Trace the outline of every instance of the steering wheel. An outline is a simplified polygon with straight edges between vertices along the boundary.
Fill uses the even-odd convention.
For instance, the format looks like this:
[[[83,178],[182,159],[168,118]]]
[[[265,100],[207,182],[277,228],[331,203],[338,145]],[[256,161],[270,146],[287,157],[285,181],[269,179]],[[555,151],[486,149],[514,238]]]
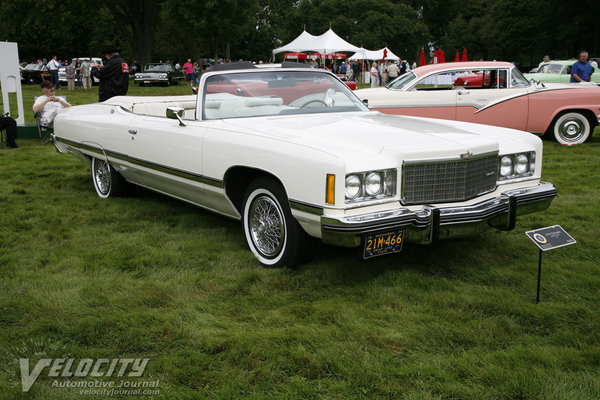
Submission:
[[[309,104],[314,103],[319,103],[323,105],[324,107],[328,107],[328,105],[323,101],[319,99],[313,99],[300,106],[299,108],[304,108],[308,106]]]

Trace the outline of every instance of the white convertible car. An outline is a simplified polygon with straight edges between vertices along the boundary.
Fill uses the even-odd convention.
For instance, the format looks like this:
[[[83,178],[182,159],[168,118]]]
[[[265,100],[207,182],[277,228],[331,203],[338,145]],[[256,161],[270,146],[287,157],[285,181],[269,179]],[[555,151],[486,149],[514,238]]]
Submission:
[[[67,108],[55,118],[54,144],[60,152],[75,155],[91,163],[93,185],[100,198],[116,196],[131,182],[236,219],[241,219],[248,246],[264,267],[292,266],[302,261],[310,250],[311,236],[326,243],[347,247],[360,247],[364,258],[401,251],[404,242],[430,244],[440,239],[478,233],[491,228],[513,230],[517,216],[546,209],[558,192],[552,184],[541,181],[542,145],[540,138],[517,130],[452,121],[386,115],[369,110],[342,82],[329,72],[283,63],[281,67],[260,68],[238,63],[219,67],[202,75],[198,96],[154,97],[115,97],[104,102]]]

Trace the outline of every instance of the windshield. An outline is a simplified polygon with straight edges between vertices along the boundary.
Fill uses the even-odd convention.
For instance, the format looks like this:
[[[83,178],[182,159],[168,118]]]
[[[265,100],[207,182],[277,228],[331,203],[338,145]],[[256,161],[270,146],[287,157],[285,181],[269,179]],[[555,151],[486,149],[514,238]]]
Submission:
[[[353,94],[347,86],[334,77],[328,74],[314,71],[262,71],[258,72],[229,73],[210,76],[206,79],[203,103],[203,119],[222,119],[246,117],[300,114],[347,112],[358,111],[368,111],[367,107]]]
[[[394,89],[401,89],[405,87],[408,83],[412,81],[415,77],[414,73],[410,71],[409,71],[404,74],[390,83],[387,87],[387,88]]]
[[[27,64],[24,69],[27,70],[32,70],[36,71],[38,70],[42,70],[44,66],[42,65],[44,64]]]
[[[144,69],[145,72],[170,72],[174,70],[173,66],[169,64],[147,64]]]
[[[511,82],[511,86],[514,87],[525,87],[530,85],[530,83],[522,74],[517,68],[512,68],[511,73],[512,78]]]
[[[566,73],[567,68],[566,67],[564,72],[563,69],[563,65],[559,64],[550,64],[550,65],[546,67],[543,71],[544,73],[555,74],[561,74],[561,72],[566,74],[567,72]]]

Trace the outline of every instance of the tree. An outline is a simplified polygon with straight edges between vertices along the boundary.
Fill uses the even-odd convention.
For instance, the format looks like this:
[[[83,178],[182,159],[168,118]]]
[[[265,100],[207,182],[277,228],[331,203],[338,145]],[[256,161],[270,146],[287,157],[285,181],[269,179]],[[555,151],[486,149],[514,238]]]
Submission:
[[[160,5],[165,0],[113,0],[104,2],[114,17],[118,27],[124,37],[130,45],[138,62],[142,64],[149,63],[152,59],[152,49],[154,38],[154,29],[156,20],[160,10]]]

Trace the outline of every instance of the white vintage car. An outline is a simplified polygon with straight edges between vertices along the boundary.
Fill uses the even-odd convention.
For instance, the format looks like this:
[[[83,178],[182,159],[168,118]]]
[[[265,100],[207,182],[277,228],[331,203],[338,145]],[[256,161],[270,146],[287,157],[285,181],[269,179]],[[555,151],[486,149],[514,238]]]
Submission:
[[[114,97],[102,103],[70,107],[55,117],[54,144],[60,152],[73,154],[91,163],[92,180],[98,196],[105,198],[117,195],[131,182],[236,219],[241,219],[248,246],[265,267],[293,266],[306,258],[313,237],[326,243],[347,247],[362,247],[363,258],[401,251],[404,242],[427,244],[446,238],[478,233],[493,228],[504,230],[514,229],[516,216],[547,209],[557,192],[552,184],[541,181],[542,145],[540,138],[517,130],[452,121],[386,115],[369,110],[346,85],[329,72],[284,64],[278,68],[256,68],[249,64],[228,64],[202,75],[198,96],[152,97]]]

